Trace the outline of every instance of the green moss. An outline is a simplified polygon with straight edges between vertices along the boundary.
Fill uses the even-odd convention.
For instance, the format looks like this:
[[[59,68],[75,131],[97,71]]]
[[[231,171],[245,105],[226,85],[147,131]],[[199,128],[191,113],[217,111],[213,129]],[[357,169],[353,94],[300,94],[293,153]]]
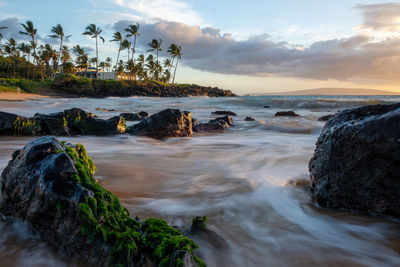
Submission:
[[[192,228],[203,230],[207,229],[206,228],[206,224],[208,220],[209,219],[205,216],[201,217],[202,216],[197,216],[192,219]]]
[[[84,187],[90,190],[94,193],[94,197],[87,197],[84,201],[79,204],[80,214],[85,222],[81,229],[82,233],[87,236],[92,243],[97,239],[101,239],[111,247],[111,255],[113,264],[118,265],[132,265],[132,259],[137,253],[139,249],[158,259],[160,266],[169,266],[170,259],[174,252],[180,250],[185,250],[191,253],[198,247],[192,240],[182,235],[182,233],[171,227],[164,220],[149,218],[144,223],[136,219],[130,218],[128,210],[122,206],[117,196],[102,187],[94,178],[95,166],[93,162],[87,155],[87,153],[83,145],[79,144],[74,147],[66,147],[66,143],[62,143],[67,154],[74,160],[78,175],[71,175],[71,178]],[[179,259],[175,259],[175,266],[182,266],[183,262]]]

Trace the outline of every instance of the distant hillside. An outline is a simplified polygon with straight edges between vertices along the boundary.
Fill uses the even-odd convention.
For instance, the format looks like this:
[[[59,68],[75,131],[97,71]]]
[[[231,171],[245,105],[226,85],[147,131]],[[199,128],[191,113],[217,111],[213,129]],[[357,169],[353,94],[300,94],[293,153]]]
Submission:
[[[318,89],[299,90],[279,93],[269,94],[267,95],[400,95],[400,92],[387,91],[383,90],[369,89],[364,89],[336,88],[316,88]]]

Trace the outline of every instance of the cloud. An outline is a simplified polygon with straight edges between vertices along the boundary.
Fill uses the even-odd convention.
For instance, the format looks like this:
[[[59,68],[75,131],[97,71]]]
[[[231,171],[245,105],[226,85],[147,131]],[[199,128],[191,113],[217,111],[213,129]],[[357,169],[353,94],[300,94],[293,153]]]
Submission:
[[[143,15],[144,19],[149,19],[147,18],[155,19],[171,21],[184,22],[191,25],[198,25],[203,24],[203,21],[198,13],[192,9],[190,5],[180,0],[151,0],[153,1],[145,0],[112,0],[116,4],[121,7],[130,9]]]
[[[367,30],[384,31],[396,32],[400,31],[400,3],[381,3],[383,4],[362,5],[358,5],[354,8],[361,10],[364,21],[358,28]]]
[[[143,50],[147,49],[146,45],[154,38],[162,38],[164,51],[161,55],[167,56],[165,50],[170,43],[176,43],[182,46],[183,54],[183,64],[195,69],[218,73],[246,75],[268,77],[273,76],[306,78],[320,80],[334,79],[339,80],[366,79],[400,80],[400,39],[390,38],[378,41],[367,35],[362,34],[344,38],[315,42],[307,47],[301,45],[272,41],[267,34],[252,36],[245,40],[234,40],[230,34],[223,34],[217,29],[209,27],[205,28],[187,25],[183,23],[163,21],[141,25],[138,44]],[[122,32],[131,21],[119,21],[114,24],[114,29]]]

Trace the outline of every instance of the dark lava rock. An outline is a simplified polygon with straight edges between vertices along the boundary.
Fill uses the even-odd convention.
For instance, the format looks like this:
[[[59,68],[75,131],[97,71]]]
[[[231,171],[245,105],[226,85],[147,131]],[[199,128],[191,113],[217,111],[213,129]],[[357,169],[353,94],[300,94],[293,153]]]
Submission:
[[[223,131],[232,126],[233,126],[233,122],[231,117],[227,116],[223,116],[225,117],[219,117],[215,119],[211,120],[207,123],[200,123],[196,125],[193,127],[193,131],[197,132],[214,131]]]
[[[224,115],[237,116],[237,114],[231,111],[216,111],[212,112],[212,114],[217,115]]]
[[[278,112],[274,115],[277,116],[284,116],[297,117],[301,115],[299,115],[293,111],[280,111],[282,112]]]
[[[28,118],[14,114],[9,113],[0,111],[0,135],[41,135],[41,127],[40,123],[33,118]]]
[[[52,113],[47,115],[43,114],[37,114],[32,118],[27,118],[13,114],[2,112],[0,112],[0,134],[7,135],[54,135],[59,136],[82,135],[113,135],[125,132],[126,124],[124,119],[118,116],[113,117],[107,120],[99,119],[92,113],[88,113],[81,109],[77,108],[73,108],[59,113]]]
[[[190,112],[185,111],[181,111],[178,109],[166,109],[153,115],[137,124],[132,126],[128,128],[127,132],[134,135],[147,136],[154,138],[177,137],[187,137],[192,136],[192,116]]]
[[[311,187],[312,193],[319,205],[324,207],[339,208],[364,211],[400,217],[400,103],[389,105],[380,105],[366,106],[342,111],[326,123],[317,142],[314,155],[310,161],[309,166],[311,177]]]
[[[10,220],[17,218],[29,224],[33,230],[40,234],[40,238],[50,243],[61,253],[65,256],[74,257],[78,256],[94,266],[157,266],[172,262],[173,266],[195,266],[204,264],[201,260],[193,255],[193,251],[197,246],[192,240],[186,237],[179,231],[169,226],[165,221],[158,219],[148,219],[143,222],[138,219],[130,218],[128,210],[121,205],[118,198],[98,184],[94,176],[95,166],[91,159],[87,156],[85,148],[81,145],[74,146],[60,142],[52,136],[45,136],[31,142],[22,149],[14,152],[11,160],[1,174],[0,185],[0,213],[4,214]],[[183,265],[178,264],[183,261]]]
[[[323,116],[319,118],[318,117],[318,121],[327,121],[336,115],[325,115],[327,116]]]
[[[270,108],[270,106],[266,105],[264,105],[263,108]]]
[[[255,119],[251,117],[247,117],[246,116],[245,121],[255,121]]]
[[[146,119],[148,117],[148,113],[144,111],[142,111],[138,113],[121,113],[120,116],[124,118],[125,118],[126,121],[137,121]]]

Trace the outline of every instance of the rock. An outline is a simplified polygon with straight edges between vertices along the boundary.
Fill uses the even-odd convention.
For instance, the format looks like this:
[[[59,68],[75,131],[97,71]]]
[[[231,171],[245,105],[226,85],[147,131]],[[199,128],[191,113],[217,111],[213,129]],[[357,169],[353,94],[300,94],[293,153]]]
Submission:
[[[264,105],[263,108],[270,108],[270,106],[266,105]]]
[[[400,103],[389,105],[380,105],[366,106],[342,111],[326,123],[317,142],[315,152],[309,164],[311,179],[311,191],[318,204],[324,207],[348,209],[390,215],[400,217]]]
[[[126,132],[125,131],[126,127],[125,119],[118,116],[113,117],[107,120],[99,119],[92,113],[88,113],[81,109],[77,108],[73,108],[59,113],[52,113],[47,115],[43,114],[37,114],[32,118],[27,118],[13,114],[2,112],[0,112],[0,134],[13,135],[54,135],[59,136],[82,135],[112,135]]]
[[[223,117],[219,117],[213,120],[211,120],[207,123],[200,123],[194,126],[193,131],[197,132],[214,131],[223,131],[232,126],[233,126],[233,122],[231,118],[229,116],[225,116]]]
[[[318,117],[318,121],[327,121],[336,115],[325,115],[327,116],[323,116],[319,118]]]
[[[251,117],[249,117],[249,116],[245,118],[245,121],[255,121],[255,119]]]
[[[14,114],[9,113],[0,111],[0,135],[41,135],[41,126],[39,122],[32,118],[28,118]]]
[[[277,116],[287,116],[293,117],[297,117],[301,116],[299,115],[293,111],[282,111],[278,112],[274,115]]]
[[[59,252],[71,257],[79,257],[87,261],[85,265],[106,266],[156,266],[171,262],[177,265],[181,260],[184,264],[178,266],[195,266],[194,262],[201,264],[201,260],[193,255],[193,251],[198,246],[190,239],[183,236],[181,232],[169,226],[165,221],[158,219],[148,219],[143,222],[136,218],[130,218],[128,210],[121,205],[118,198],[98,184],[94,176],[95,166],[91,159],[87,156],[85,148],[81,145],[73,145],[60,142],[54,137],[46,136],[32,141],[21,150],[14,152],[11,160],[1,174],[0,185],[0,212],[10,218],[17,218],[29,224],[33,230],[39,233],[41,238],[54,246]]]
[[[95,110],[100,111],[112,112],[116,110],[114,109],[109,109],[98,107],[96,108],[95,109]]]
[[[237,116],[237,114],[231,111],[216,111],[212,112],[212,114],[219,115],[224,115]]]
[[[142,111],[138,113],[121,113],[120,116],[124,118],[125,118],[126,121],[137,121],[146,119],[148,117],[148,113],[144,111]]]
[[[137,124],[132,126],[128,128],[127,132],[134,135],[147,136],[154,138],[177,137],[187,137],[192,136],[192,116],[190,112],[185,111],[181,111],[178,109],[167,109],[153,115]]]

